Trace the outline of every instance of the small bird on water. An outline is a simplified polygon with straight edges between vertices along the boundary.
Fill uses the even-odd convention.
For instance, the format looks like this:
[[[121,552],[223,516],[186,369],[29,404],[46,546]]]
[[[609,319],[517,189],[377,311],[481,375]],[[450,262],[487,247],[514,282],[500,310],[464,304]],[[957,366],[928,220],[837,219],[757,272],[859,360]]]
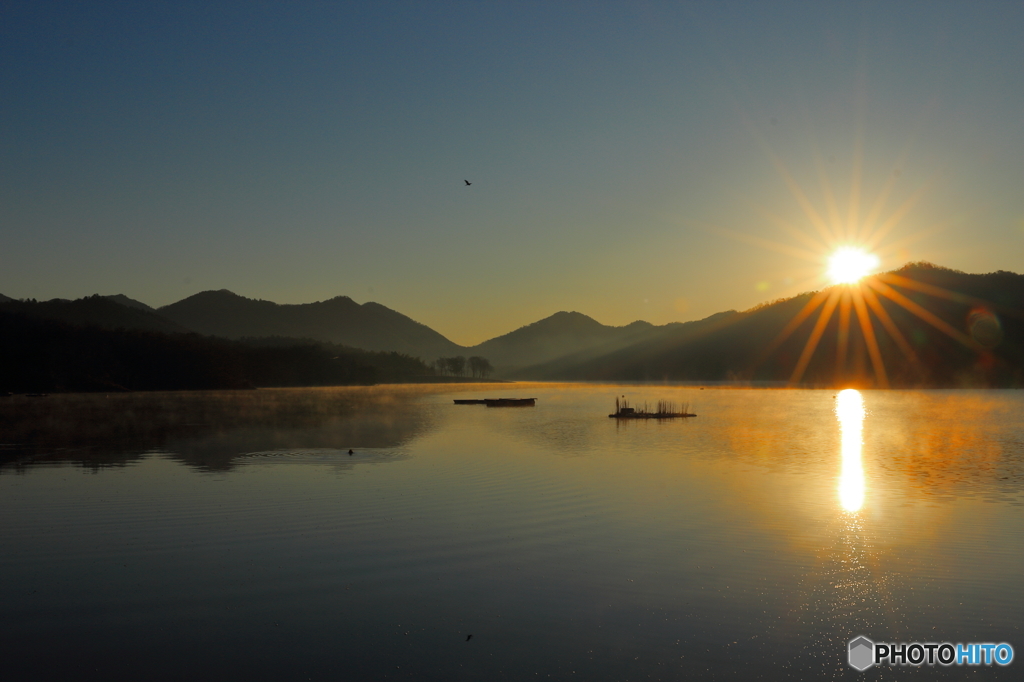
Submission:
[[[348,455],[350,455],[350,456],[354,454],[353,450],[349,448]]]
[[[464,179],[465,184],[466,186],[470,186],[472,183],[468,182],[470,181]]]

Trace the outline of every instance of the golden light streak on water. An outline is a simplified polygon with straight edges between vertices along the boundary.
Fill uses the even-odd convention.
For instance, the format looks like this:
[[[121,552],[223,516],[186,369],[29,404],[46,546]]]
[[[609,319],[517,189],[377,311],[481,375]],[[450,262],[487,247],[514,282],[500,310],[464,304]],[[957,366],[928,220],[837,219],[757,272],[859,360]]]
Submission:
[[[845,389],[838,394],[835,411],[840,424],[842,467],[839,484],[839,496],[841,505],[846,512],[857,512],[862,507],[865,493],[865,482],[861,456],[863,424],[865,413],[861,393],[854,389]]]

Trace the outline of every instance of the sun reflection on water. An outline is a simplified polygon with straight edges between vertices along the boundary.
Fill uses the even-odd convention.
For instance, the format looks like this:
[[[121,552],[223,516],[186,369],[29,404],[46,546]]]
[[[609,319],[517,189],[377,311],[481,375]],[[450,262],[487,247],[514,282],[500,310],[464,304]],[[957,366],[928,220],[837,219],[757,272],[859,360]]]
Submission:
[[[861,393],[854,389],[845,389],[838,394],[835,411],[840,424],[842,467],[839,484],[839,496],[841,505],[846,512],[858,512],[863,505],[865,490],[865,482],[861,456],[863,423],[865,413]]]

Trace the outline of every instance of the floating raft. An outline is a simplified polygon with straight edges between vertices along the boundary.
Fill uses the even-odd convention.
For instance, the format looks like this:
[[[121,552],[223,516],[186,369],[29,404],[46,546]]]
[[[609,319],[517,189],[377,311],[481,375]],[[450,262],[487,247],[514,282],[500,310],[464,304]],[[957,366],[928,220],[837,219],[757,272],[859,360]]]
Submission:
[[[698,415],[688,412],[689,404],[684,402],[680,411],[675,403],[667,401],[658,401],[655,411],[648,411],[645,403],[642,411],[629,406],[629,402],[624,399],[622,402],[616,397],[616,412],[609,415],[609,418],[622,419],[667,419],[693,417]]]
[[[499,399],[485,399],[485,405],[488,407],[516,407],[535,406],[536,398],[509,399],[505,398]]]
[[[516,407],[535,406],[536,398],[524,398],[520,399],[514,398],[501,398],[497,399],[457,399],[452,402],[460,405],[471,404],[482,404],[488,407]]]
[[[609,415],[609,418],[624,419],[666,419],[677,418],[696,417],[697,415],[693,413],[677,412],[679,413],[669,412],[637,412],[631,408],[625,408],[616,413]]]

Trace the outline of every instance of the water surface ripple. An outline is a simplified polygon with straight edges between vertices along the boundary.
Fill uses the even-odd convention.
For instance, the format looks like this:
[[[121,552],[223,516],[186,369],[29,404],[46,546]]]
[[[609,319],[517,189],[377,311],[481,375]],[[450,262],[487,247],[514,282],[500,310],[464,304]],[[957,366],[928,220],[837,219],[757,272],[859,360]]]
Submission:
[[[1024,652],[1020,615],[1024,613],[1024,398],[1016,391],[862,391],[856,465],[850,464],[835,392],[646,386],[531,385],[502,387],[501,395],[539,397],[536,407],[501,409],[451,403],[494,387],[333,389],[133,397],[113,408],[99,396],[53,396],[50,404],[3,405],[0,465],[0,627],[3,679],[542,679],[859,679],[845,663],[846,642],[860,634],[877,641],[1008,642]],[[634,401],[690,403],[696,419],[623,423],[607,417],[618,394]],[[1017,679],[1019,661],[1006,668],[892,668],[886,677]],[[852,498],[843,476],[858,475]],[[148,426],[123,417],[127,405]]]

